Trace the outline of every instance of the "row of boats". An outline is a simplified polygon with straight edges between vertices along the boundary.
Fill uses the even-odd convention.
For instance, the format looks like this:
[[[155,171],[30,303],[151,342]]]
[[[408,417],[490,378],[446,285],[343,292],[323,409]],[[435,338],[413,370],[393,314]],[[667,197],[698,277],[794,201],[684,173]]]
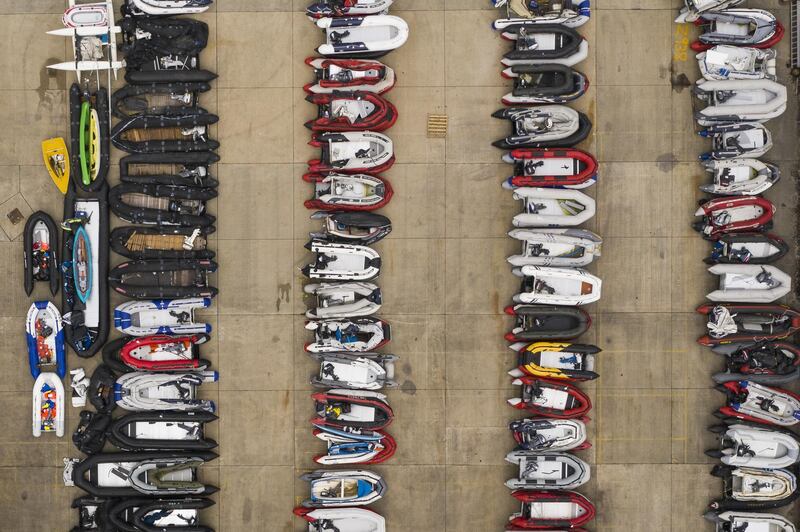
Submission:
[[[768,11],[736,7],[744,0],[686,0],[676,23],[695,22],[704,32],[692,45],[702,75],[691,91],[700,103],[694,114],[695,121],[714,142],[712,151],[701,156],[702,168],[713,177],[712,183],[699,188],[712,197],[701,201],[693,227],[712,244],[708,272],[719,278],[719,287],[705,296],[712,302],[696,309],[707,317],[708,332],[699,341],[725,360],[725,370],[712,376],[726,403],[715,414],[720,422],[708,428],[717,437],[718,445],[705,454],[720,461],[710,473],[722,481],[722,497],[711,503],[705,516],[720,531],[760,529],[782,532],[795,532],[795,525],[782,515],[766,512],[791,504],[799,495],[796,476],[800,455],[800,438],[789,428],[800,422],[800,396],[776,386],[795,381],[800,375],[800,348],[789,341],[800,325],[796,310],[773,303],[791,292],[792,277],[771,264],[788,252],[788,245],[778,236],[769,232],[776,206],[762,195],[781,177],[778,166],[759,159],[771,148],[771,136],[763,123],[782,114],[786,110],[787,88],[777,81],[774,46],[783,36],[783,27]],[[724,143],[722,135],[731,135]]]

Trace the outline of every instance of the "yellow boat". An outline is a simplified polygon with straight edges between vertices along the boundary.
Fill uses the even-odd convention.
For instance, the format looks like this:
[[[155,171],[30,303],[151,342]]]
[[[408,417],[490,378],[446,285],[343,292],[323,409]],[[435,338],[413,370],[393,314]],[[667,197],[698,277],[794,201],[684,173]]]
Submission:
[[[41,144],[44,163],[53,181],[62,194],[66,194],[68,187],[70,175],[70,168],[69,157],[67,147],[64,139],[59,137],[44,140]]]
[[[595,371],[595,357],[601,350],[594,345],[559,342],[535,342],[527,345],[523,343],[514,344],[510,347],[519,353],[518,367],[510,372],[514,376],[526,375],[561,380],[593,380],[599,376]]]
[[[93,182],[98,177],[100,166],[101,147],[100,144],[100,123],[98,114],[96,109],[92,108],[90,112],[89,131],[90,138],[89,141],[89,164],[91,179]]]

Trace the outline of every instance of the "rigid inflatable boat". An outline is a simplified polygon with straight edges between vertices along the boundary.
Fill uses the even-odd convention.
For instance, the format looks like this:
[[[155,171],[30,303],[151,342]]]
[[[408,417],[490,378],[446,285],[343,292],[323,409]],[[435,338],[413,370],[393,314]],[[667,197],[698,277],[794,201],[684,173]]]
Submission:
[[[108,283],[115,291],[127,297],[138,299],[163,298],[213,298],[218,292],[217,288],[210,285],[209,276],[218,270],[216,262],[206,259],[175,260],[151,259],[129,261],[118,265],[109,274]]]
[[[511,237],[522,241],[522,250],[521,254],[509,256],[506,260],[513,266],[519,267],[524,265],[567,267],[581,267],[589,264],[601,254],[602,240],[600,236],[588,230],[568,228],[564,229],[549,228],[547,229],[514,229],[507,234]]]
[[[698,80],[693,89],[693,93],[697,98],[706,103],[706,107],[694,113],[697,123],[702,126],[712,125],[717,123],[744,122],[764,122],[781,115],[786,110],[787,100],[787,90],[785,86],[775,81],[767,79],[755,80]]]
[[[217,447],[217,442],[205,436],[204,424],[216,421],[217,417],[211,413],[203,411],[182,412],[178,411],[163,411],[159,412],[134,412],[113,420],[108,429],[108,441],[118,448],[131,451],[162,449],[167,450],[209,450]]]
[[[360,470],[317,470],[303,475],[299,478],[310,483],[310,497],[302,502],[302,506],[308,508],[324,508],[350,506],[362,506],[371,504],[381,499],[387,488],[386,484],[380,475],[370,471]]]
[[[50,301],[35,301],[28,310],[26,321],[26,338],[31,375],[36,379],[43,370],[56,373],[60,379],[66,376],[66,355],[62,317],[56,306]]]
[[[701,28],[702,32],[698,39],[691,44],[692,49],[697,52],[706,51],[714,45],[725,44],[767,49],[775,46],[783,37],[784,29],[773,14],[766,10],[756,9],[737,8],[705,13],[694,23]]]
[[[707,294],[707,298],[713,301],[724,302],[733,302],[768,303],[776,300],[791,292],[791,276],[773,266],[764,265],[727,264],[717,264],[708,269],[709,273],[719,276],[719,289]]]
[[[699,132],[700,136],[712,139],[712,151],[699,155],[701,160],[743,157],[757,158],[765,154],[773,147],[772,133],[760,123],[732,123],[711,126]]]
[[[40,372],[34,383],[32,391],[32,433],[34,437],[39,437],[44,433],[55,432],[57,437],[63,437],[64,432],[65,414],[64,408],[65,400],[65,394],[62,382],[58,375],[52,372]]]
[[[326,319],[363,317],[375,314],[381,308],[382,298],[380,289],[376,284],[365,282],[349,282],[345,283],[332,283],[310,284],[303,287],[304,293],[315,298],[315,306],[306,312],[306,317],[313,319]]]
[[[732,422],[731,424],[714,426],[709,429],[718,434],[720,448],[707,450],[705,454],[713,458],[719,458],[723,464],[730,466],[770,469],[788,468],[800,462],[800,441],[796,435],[788,429],[738,422]]]
[[[703,260],[708,264],[715,264],[719,263],[726,264],[764,264],[776,261],[787,253],[789,249],[788,244],[777,235],[766,233],[732,233],[721,235],[713,244],[711,255]]]
[[[796,532],[795,526],[789,521],[781,515],[765,513],[751,513],[739,511],[715,512],[704,513],[704,517],[716,525],[715,532],[725,532],[751,530],[763,530],[767,532]]]
[[[563,65],[551,64],[549,65],[520,65],[511,67],[513,86],[512,92],[503,96],[502,102],[507,105],[518,105],[548,103],[562,104],[576,100],[584,94],[588,88],[589,82],[585,75]]]
[[[92,357],[107,340],[109,307],[107,283],[103,282],[107,277],[108,267],[108,221],[107,186],[95,193],[84,193],[79,199],[73,186],[69,189],[64,201],[64,228],[68,227],[73,234],[81,229],[81,239],[66,234],[62,242],[62,291],[62,315],[66,342],[79,357]],[[79,293],[81,285],[84,289]]]
[[[510,177],[503,183],[503,187],[511,189],[522,187],[552,187],[581,189],[593,185],[597,178],[597,161],[591,154],[575,149],[543,148],[545,149],[516,149],[504,155],[502,160],[514,166],[514,175]]]
[[[315,255],[314,262],[301,268],[301,272],[310,279],[356,281],[367,281],[375,278],[380,274],[381,258],[375,250],[367,246],[311,240],[304,246]]]
[[[718,410],[720,414],[743,420],[785,426],[791,426],[800,422],[800,396],[783,389],[770,387],[744,380],[744,381],[727,382],[714,388],[726,394],[726,405]]]
[[[352,389],[377,390],[387,387],[393,387],[398,384],[394,381],[394,363],[398,357],[391,355],[376,353],[361,353],[357,354],[343,353],[310,353],[309,355],[320,364],[320,370],[318,374],[311,377],[311,384],[318,387]]]
[[[217,190],[212,187],[199,187],[122,183],[110,189],[109,196],[112,211],[124,221],[137,224],[176,226],[197,226],[204,227],[214,224],[216,217],[207,213],[207,201],[217,197]]]
[[[600,376],[595,372],[595,357],[601,350],[594,345],[557,342],[539,342],[529,343],[519,342],[508,346],[518,353],[518,367],[508,372],[513,377],[531,376],[559,380],[583,381],[596,379]]]
[[[558,64],[571,67],[587,58],[589,45],[587,41],[573,29],[557,24],[543,24],[541,25],[519,25],[507,28],[503,33],[503,37],[515,41],[514,48],[503,56],[501,63],[508,67],[523,65],[548,64]],[[505,70],[504,75],[510,77],[513,73],[509,70]]]
[[[512,271],[516,275],[523,276],[520,292],[512,297],[515,303],[555,305],[584,305],[600,300],[602,281],[597,277],[582,269],[529,266],[523,266]]]
[[[749,342],[782,339],[792,335],[800,329],[800,313],[794,309],[784,305],[766,304],[724,304],[722,305],[702,305],[696,309],[698,313],[708,316],[707,327],[709,331],[707,336],[701,337],[698,341],[701,345],[712,346],[737,342]]]
[[[353,352],[363,353],[374,351],[388,343],[391,338],[391,331],[389,323],[376,318],[365,317],[352,319],[308,321],[305,328],[315,332],[315,342],[306,343],[304,347],[307,352],[314,353]]]
[[[375,431],[383,429],[392,423],[394,414],[386,399],[386,395],[373,391],[337,389],[332,389],[325,392],[316,393],[311,396],[315,403],[316,418],[312,419],[312,424],[341,429],[346,428]]]
[[[58,257],[58,229],[52,218],[43,211],[36,211],[27,218],[23,234],[24,286],[26,295],[30,296],[33,291],[35,282],[40,281],[48,283],[51,295],[55,296],[58,292],[60,277],[60,265]]]
[[[508,403],[517,409],[525,410],[535,415],[558,419],[573,419],[583,417],[592,407],[589,397],[577,387],[566,382],[523,376],[513,380],[512,385],[521,386],[521,397],[508,399]]]
[[[409,28],[407,24],[402,18],[389,15],[373,15],[364,17],[354,16],[350,17],[334,18],[327,17],[316,20],[317,27],[323,30],[327,41],[316,49],[320,55],[327,56],[354,58],[378,58],[402,46],[409,37]]]
[[[140,85],[133,85],[129,84],[113,92],[111,100],[111,112],[118,118],[123,119],[143,114],[147,115],[168,116],[174,114],[185,114],[199,110],[198,103],[199,95],[210,90],[210,84],[203,82],[193,83],[156,83]],[[203,108],[202,112],[206,112]]]
[[[202,13],[210,8],[214,0],[126,0],[129,13],[136,15],[154,16],[177,15],[193,14]]]
[[[108,171],[110,166],[109,119],[108,98],[106,89],[100,87],[94,95],[82,91],[77,84],[73,84],[69,92],[70,114],[70,157],[72,181],[78,189],[87,192],[96,192],[105,187]]]
[[[361,245],[370,245],[379,241],[388,235],[392,229],[391,221],[383,215],[367,212],[343,212],[335,213],[319,212],[312,215],[311,219],[320,219],[324,221],[322,231],[309,233],[311,238],[318,241],[349,243],[357,243]]]
[[[379,209],[386,205],[391,199],[394,191],[388,181],[384,178],[367,174],[358,174],[352,175],[333,173],[324,175],[308,173],[303,176],[304,181],[314,184],[314,198],[304,202],[305,207],[309,209],[332,210],[349,210],[367,211]]]
[[[557,490],[566,489],[576,489],[589,481],[591,474],[589,464],[569,453],[553,453],[543,454],[522,450],[515,450],[506,455],[505,460],[512,464],[518,465],[519,470],[518,477],[506,481],[505,485],[512,490],[521,489]]]
[[[194,314],[196,310],[211,307],[211,298],[190,298],[188,299],[137,301],[129,301],[117,306],[114,312],[114,327],[124,334],[135,336],[144,336],[158,334],[186,334],[211,333],[211,325],[197,322]]]
[[[186,259],[212,259],[215,255],[214,251],[208,249],[208,234],[214,230],[213,226],[199,227],[149,227],[128,226],[116,228],[112,231],[110,237],[112,250],[125,257],[138,260],[157,259],[179,260]]]
[[[178,186],[211,187],[216,187],[219,181],[211,175],[211,166],[220,160],[220,156],[213,152],[182,152],[170,153],[143,153],[131,154],[121,158],[119,164],[121,182],[128,183]]]
[[[585,524],[593,520],[596,512],[594,505],[582,495],[573,491],[555,491],[515,490],[511,495],[521,502],[521,511],[509,516],[508,530],[519,528],[526,530],[531,529],[552,529],[556,527],[563,527],[571,529]]]
[[[778,508],[789,504],[797,498],[800,494],[797,490],[797,480],[795,474],[789,470],[779,469],[766,470],[751,468],[736,468],[717,464],[712,470],[711,474],[723,480],[723,498],[714,502],[709,505],[712,510],[753,510]]]
[[[213,401],[198,398],[199,388],[203,383],[216,382],[219,374],[215,371],[198,371],[196,372],[157,373],[134,372],[123,375],[117,379],[114,388],[114,397],[117,405],[126,410],[133,411],[162,411],[166,410],[189,411],[202,410],[213,413],[216,407]]]
[[[780,171],[776,165],[751,158],[736,158],[734,159],[704,161],[702,164],[705,170],[713,176],[713,183],[701,185],[699,190],[712,194],[732,196],[737,195],[759,195],[767,190],[780,179]]]
[[[495,7],[505,7],[505,18],[496,19],[492,27],[497,30],[512,30],[519,25],[525,26],[540,24],[556,24],[572,28],[576,28],[588,22],[591,13],[589,0],[578,0],[552,1],[548,0],[532,3],[526,0],[491,0]]]
[[[586,425],[582,420],[574,419],[556,419],[534,418],[514,421],[508,424],[519,449],[541,453],[550,453],[574,450],[583,450],[591,446],[587,441]]]
[[[385,519],[379,514],[363,508],[335,508],[311,509],[303,507],[299,507],[294,510],[294,514],[308,521],[308,532],[326,532],[330,531],[351,532],[386,532]]]
[[[714,382],[721,383],[732,381],[746,380],[760,384],[775,385],[784,384],[800,378],[800,346],[795,344],[781,341],[768,342],[727,344],[713,347],[711,351],[725,357],[726,371],[712,375]]]
[[[397,444],[392,436],[382,431],[375,431],[356,429],[349,427],[337,428],[320,424],[315,426],[313,433],[317,438],[327,443],[327,454],[314,456],[315,462],[324,465],[361,464],[375,464],[384,462],[393,456],[396,450]]]
[[[736,233],[758,231],[771,228],[776,207],[771,201],[759,196],[736,196],[732,197],[723,197],[711,199],[702,203],[694,214],[703,218],[699,221],[693,223],[692,227],[704,237],[712,240],[726,233]]]
[[[591,317],[583,310],[576,307],[517,304],[517,305],[505,307],[505,313],[516,317],[516,322],[512,330],[505,335],[506,340],[512,342],[523,342],[536,340],[559,339],[568,339],[575,338],[585,333],[591,327]]]
[[[587,138],[592,128],[592,124],[586,115],[569,107],[561,105],[548,105],[550,106],[504,108],[493,113],[493,117],[511,121],[512,134],[494,142],[494,146],[502,149],[560,147],[574,146]]]
[[[103,360],[116,370],[127,372],[131,370],[150,371],[190,371],[206,369],[211,365],[210,361],[201,358],[199,346],[207,342],[210,338],[208,334],[201,333],[188,336],[158,335],[139,337],[123,337],[106,345],[103,350]]]
[[[596,207],[595,200],[578,190],[522,187],[514,190],[513,199],[522,200],[524,205],[524,212],[513,217],[512,224],[516,227],[553,227],[576,226],[586,222],[594,216]]]
[[[208,137],[208,130],[209,126],[218,122],[218,116],[199,109],[191,113],[163,115],[139,115],[120,120],[111,132],[111,141],[118,149],[130,153],[154,153],[212,151],[219,147],[219,142]]]
[[[304,62],[315,70],[315,83],[306,84],[303,89],[310,94],[327,94],[337,91],[364,91],[382,94],[392,89],[397,81],[394,70],[378,61],[363,59],[334,59],[309,57]]]
[[[218,457],[215,453],[208,451],[187,452],[159,451],[136,453],[105,453],[92,455],[81,461],[75,460],[65,460],[64,478],[90,494],[99,497],[171,496],[182,495],[207,495],[219,491],[217,487],[204,484],[198,480],[200,467]]]
[[[696,58],[703,77],[708,80],[741,80],[776,79],[776,50],[724,45],[718,45],[698,54]]]
[[[719,11],[727,8],[736,7],[745,0],[684,0],[684,7],[680,9],[680,14],[675,20],[676,23],[694,22],[701,17],[703,13],[708,12]]]
[[[398,117],[397,110],[395,106],[376,93],[357,91],[337,91],[329,94],[310,94],[306,97],[306,101],[318,106],[318,116],[314,119],[306,122],[304,126],[313,131],[373,131],[380,132],[391,128],[395,123]]]
[[[326,17],[361,16],[383,14],[387,14],[394,0],[322,0],[314,2],[306,8],[306,14],[311,20]]]
[[[395,160],[392,141],[389,137],[377,132],[334,132],[315,135],[308,144],[321,149],[320,159],[309,160],[308,165],[310,173],[323,173],[334,172],[357,173],[370,172],[379,173],[389,169],[393,165]]]

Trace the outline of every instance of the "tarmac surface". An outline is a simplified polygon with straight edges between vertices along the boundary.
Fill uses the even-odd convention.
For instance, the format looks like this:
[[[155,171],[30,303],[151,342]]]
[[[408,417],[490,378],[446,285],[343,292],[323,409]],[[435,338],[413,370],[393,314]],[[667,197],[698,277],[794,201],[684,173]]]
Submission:
[[[373,508],[386,516],[391,532],[500,531],[515,505],[503,483],[515,473],[503,458],[514,446],[506,423],[521,416],[505,403],[513,392],[506,372],[515,362],[502,337],[511,320],[501,312],[518,285],[504,261],[518,246],[504,235],[519,206],[499,184],[509,171],[490,142],[505,135],[507,124],[489,117],[510,87],[500,76],[499,58],[509,45],[489,28],[496,14],[486,0],[396,0],[393,12],[409,21],[411,40],[385,60],[397,70],[398,86],[387,96],[399,109],[400,119],[391,131],[399,162],[388,174],[396,194],[384,213],[394,221],[394,232],[378,246],[385,264],[379,283],[386,299],[381,315],[392,323],[401,387],[388,393],[397,418],[390,431],[400,444],[393,461],[373,468],[387,478],[389,494]],[[603,256],[590,268],[604,281],[602,301],[589,307],[595,324],[581,342],[599,345],[599,381],[585,386],[595,403],[589,426],[593,447],[580,455],[592,464],[593,480],[583,490],[599,508],[593,531],[711,531],[700,516],[722,485],[708,474],[712,461],[702,453],[714,440],[705,430],[721,400],[708,377],[721,362],[694,342],[704,331],[704,320],[692,312],[714,285],[701,261],[711,247],[690,229],[703,176],[695,158],[708,146],[695,132],[689,83],[699,76],[692,52],[686,53],[687,33],[672,22],[679,8],[673,0],[594,0],[592,20],[579,30],[590,40],[590,57],[577,67],[591,79],[590,91],[576,105],[594,121],[594,135],[581,147],[595,154],[601,164],[598,184],[589,192],[597,198],[597,216],[587,227],[604,236]],[[220,76],[201,104],[222,117],[211,135],[221,141],[220,196],[211,209],[219,218],[213,245],[218,251],[220,293],[206,318],[214,327],[211,343],[202,349],[222,376],[219,384],[203,386],[203,394],[219,404],[220,421],[207,429],[220,443],[220,458],[203,472],[206,480],[221,487],[216,506],[203,515],[220,532],[305,530],[290,510],[306,496],[306,485],[295,478],[314,467],[312,457],[323,450],[310,431],[312,362],[303,354],[303,279],[298,269],[309,259],[303,247],[314,224],[302,204],[311,190],[301,179],[305,161],[314,156],[303,123],[315,115],[301,88],[312,75],[303,62],[322,38],[302,13],[306,0],[218,0],[214,9],[200,17],[211,25],[211,41],[201,61]],[[66,41],[44,33],[60,26],[63,0],[3,0],[0,4],[0,41],[7,52],[0,59],[0,277],[7,279],[0,293],[0,420],[0,529],[19,532],[66,530],[77,521],[70,503],[81,491],[61,485],[62,457],[79,455],[67,437],[33,439],[30,433],[30,377],[25,356],[24,317],[30,302],[22,288],[22,222],[13,225],[7,213],[44,210],[59,220],[62,200],[42,165],[39,144],[44,137],[68,135],[66,91],[71,80],[44,67],[72,57]],[[766,195],[779,206],[775,232],[792,242],[792,251],[778,266],[795,271],[797,104],[792,89],[790,107],[782,117],[768,122],[777,143],[766,159],[779,163],[785,178]],[[446,139],[426,138],[427,114],[447,114],[450,128]],[[788,31],[779,48],[780,80],[788,84]],[[774,10],[788,27],[788,6],[773,0],[747,4]],[[78,411],[69,407],[67,433],[73,431]],[[70,354],[69,367],[96,365]],[[42,286],[33,296],[46,298]]]

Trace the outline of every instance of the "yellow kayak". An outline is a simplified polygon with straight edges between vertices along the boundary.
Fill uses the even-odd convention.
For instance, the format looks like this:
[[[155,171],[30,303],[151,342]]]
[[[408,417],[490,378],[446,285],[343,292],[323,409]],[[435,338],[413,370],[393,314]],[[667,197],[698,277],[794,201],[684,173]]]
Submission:
[[[70,175],[70,168],[68,150],[64,139],[60,137],[45,139],[42,143],[42,152],[45,165],[53,181],[62,194],[66,194],[68,187]]]
[[[100,137],[100,123],[98,114],[96,109],[92,108],[90,112],[89,129],[89,163],[91,180],[94,181],[98,176],[100,168],[100,158],[101,154]]]

